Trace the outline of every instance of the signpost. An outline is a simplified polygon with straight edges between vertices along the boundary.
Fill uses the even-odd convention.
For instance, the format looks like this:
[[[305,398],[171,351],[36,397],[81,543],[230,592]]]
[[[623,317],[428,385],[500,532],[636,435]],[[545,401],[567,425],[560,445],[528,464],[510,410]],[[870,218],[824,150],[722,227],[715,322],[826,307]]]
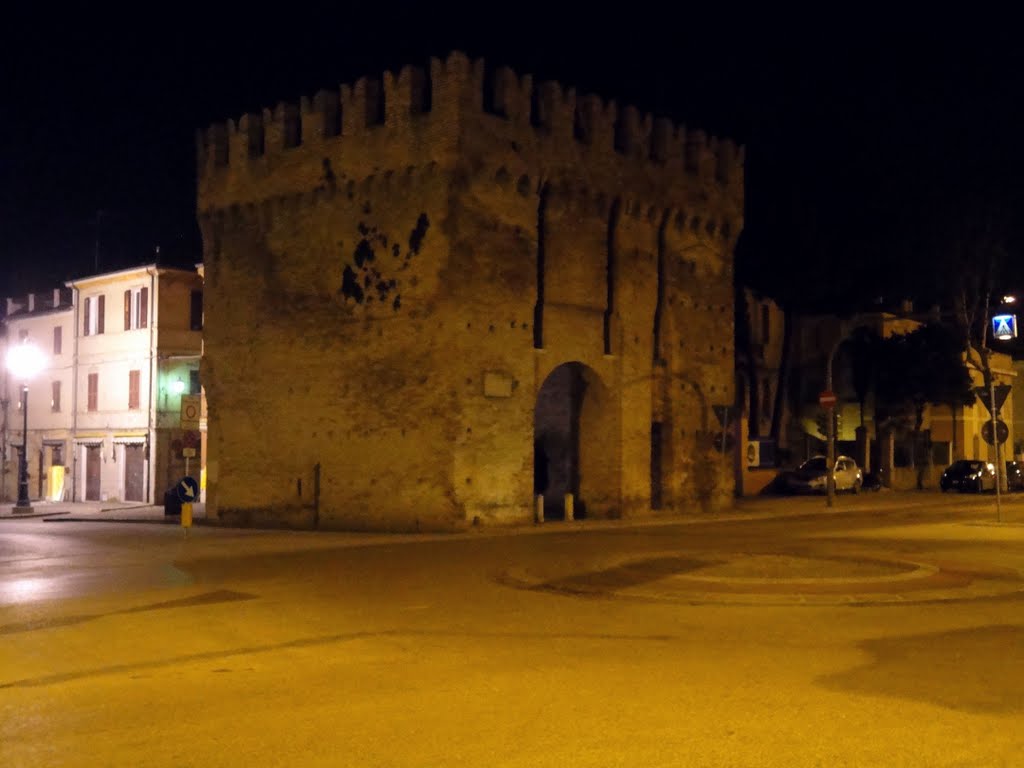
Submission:
[[[990,415],[990,419],[982,428],[982,438],[989,444],[995,446],[996,492],[997,521],[1001,521],[1001,485],[1005,472],[1005,466],[1001,466],[1000,445],[1008,438],[1008,430],[1005,424],[999,417],[1001,407],[1005,401],[1011,389],[1011,385],[1003,383],[996,386],[991,379],[988,387],[983,386],[974,388],[975,393],[985,406]],[[992,324],[995,331],[995,318]]]
[[[188,528],[192,526],[193,503],[198,500],[199,492],[199,484],[194,478],[187,476],[181,479],[176,487],[177,496],[182,503],[181,524],[187,536]]]
[[[200,415],[201,399],[199,395],[181,395],[180,423],[180,428],[184,430],[198,430],[200,427]]]
[[[835,487],[834,469],[835,461],[834,431],[835,427],[835,421],[833,417],[833,412],[838,400],[836,395],[831,389],[831,356],[827,373],[826,387],[819,395],[819,405],[826,410],[826,433],[827,449],[826,470],[827,506],[832,507],[834,503]]]

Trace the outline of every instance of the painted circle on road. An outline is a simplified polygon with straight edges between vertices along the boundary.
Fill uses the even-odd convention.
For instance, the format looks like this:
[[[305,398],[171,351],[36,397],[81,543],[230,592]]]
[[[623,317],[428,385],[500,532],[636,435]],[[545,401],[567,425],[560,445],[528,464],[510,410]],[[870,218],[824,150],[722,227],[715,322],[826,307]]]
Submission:
[[[612,560],[582,572],[567,573],[507,572],[502,580],[510,586],[580,597],[609,597],[685,604],[858,605],[958,601],[978,599],[1024,592],[1024,580],[1016,570],[995,567],[848,556],[800,556],[783,554],[715,553],[682,553],[678,551]]]

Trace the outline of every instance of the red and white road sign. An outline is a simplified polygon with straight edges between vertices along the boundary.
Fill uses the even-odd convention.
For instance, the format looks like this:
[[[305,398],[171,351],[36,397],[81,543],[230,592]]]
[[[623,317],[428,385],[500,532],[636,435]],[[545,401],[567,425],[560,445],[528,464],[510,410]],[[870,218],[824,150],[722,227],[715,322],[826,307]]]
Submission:
[[[835,393],[828,390],[824,390],[819,395],[819,403],[823,408],[830,409],[834,408],[837,403],[837,397]]]

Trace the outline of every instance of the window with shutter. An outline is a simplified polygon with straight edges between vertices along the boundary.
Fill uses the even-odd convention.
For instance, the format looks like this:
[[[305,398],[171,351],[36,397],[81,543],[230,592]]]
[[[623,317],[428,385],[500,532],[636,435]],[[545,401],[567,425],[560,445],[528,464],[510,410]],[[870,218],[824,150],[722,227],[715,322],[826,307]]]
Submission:
[[[147,286],[133,289],[126,290],[124,294],[124,330],[143,329],[147,327],[148,315],[148,296],[149,292]]]
[[[96,334],[104,334],[105,318],[105,296],[101,293],[97,298],[96,305],[97,303],[97,313]]]
[[[140,370],[133,370],[129,372],[129,396],[128,409],[138,409],[140,406]]]
[[[87,400],[87,411],[98,411],[98,373],[92,373],[88,375]]]
[[[87,297],[84,299],[83,310],[83,335],[86,336],[92,335],[90,333],[92,322],[92,301],[91,297]]]
[[[53,330],[53,355],[62,355],[62,326],[56,326]]]
[[[57,413],[61,411],[61,381],[54,381],[52,384],[52,391],[51,408],[52,412]]]

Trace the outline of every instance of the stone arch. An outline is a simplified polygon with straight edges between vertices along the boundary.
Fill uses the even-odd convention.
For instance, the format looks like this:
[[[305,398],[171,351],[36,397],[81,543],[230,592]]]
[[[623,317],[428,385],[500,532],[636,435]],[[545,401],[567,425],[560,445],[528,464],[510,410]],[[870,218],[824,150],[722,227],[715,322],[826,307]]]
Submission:
[[[573,361],[556,366],[543,381],[537,392],[534,409],[534,494],[544,496],[544,519],[564,519],[564,494],[573,493],[575,517],[610,517],[616,514],[619,502],[614,407],[610,390],[592,368],[580,362]]]

